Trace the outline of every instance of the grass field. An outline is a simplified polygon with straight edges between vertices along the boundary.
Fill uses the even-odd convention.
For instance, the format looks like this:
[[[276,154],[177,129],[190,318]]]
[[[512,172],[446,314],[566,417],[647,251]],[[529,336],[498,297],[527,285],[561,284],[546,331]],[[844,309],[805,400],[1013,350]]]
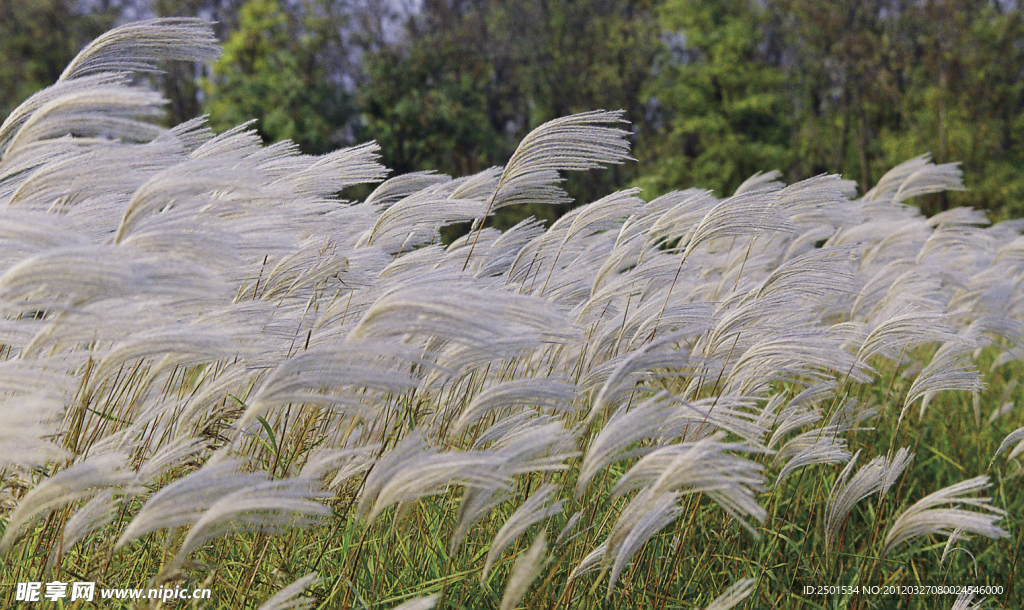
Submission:
[[[190,20],[165,20],[121,27],[87,48],[54,86],[25,102],[0,130],[0,607],[421,608],[1017,608],[1024,597],[1021,376],[1024,353],[1024,221],[989,224],[981,213],[958,208],[926,219],[910,203],[914,197],[961,187],[959,169],[920,157],[895,168],[863,196],[838,176],[821,176],[788,186],[760,174],[724,200],[693,188],[646,202],[632,189],[581,206],[548,227],[529,220],[501,233],[485,222],[499,207],[563,201],[560,174],[630,161],[622,113],[599,111],[553,120],[528,135],[506,166],[459,179],[427,173],[388,177],[371,143],[320,157],[303,156],[287,143],[265,147],[246,126],[215,135],[198,120],[168,130],[155,125],[162,100],[129,72],[146,72],[161,58],[206,61],[218,52],[208,28]],[[211,592],[204,600],[73,600],[48,584],[77,582],[106,587]],[[370,196],[357,202],[337,198],[350,185],[379,184]],[[440,229],[468,222],[468,235],[444,245]],[[26,583],[40,583],[40,602],[28,601]]]

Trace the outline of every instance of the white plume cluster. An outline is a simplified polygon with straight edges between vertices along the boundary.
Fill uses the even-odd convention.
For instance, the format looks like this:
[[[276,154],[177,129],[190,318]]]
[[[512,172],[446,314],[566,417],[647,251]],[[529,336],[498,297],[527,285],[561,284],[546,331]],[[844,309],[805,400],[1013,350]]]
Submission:
[[[642,545],[677,518],[686,498],[703,493],[754,533],[766,516],[757,495],[772,486],[755,457],[773,454],[781,482],[811,464],[849,464],[835,484],[825,521],[829,552],[834,552],[845,516],[865,496],[887,493],[912,457],[903,448],[857,470],[844,439],[876,411],[842,394],[843,384],[874,381],[878,365],[910,359],[921,344],[939,348],[934,359],[919,363],[910,394],[887,415],[901,418],[919,398],[922,413],[936,391],[979,391],[983,384],[969,357],[974,349],[996,344],[1018,359],[1024,346],[1023,249],[1019,222],[988,226],[978,214],[955,210],[928,220],[903,202],[909,197],[961,186],[958,168],[917,158],[891,171],[864,198],[851,199],[852,183],[827,175],[784,187],[772,174],[758,177],[722,201],[700,191],[677,192],[646,203],[631,189],[579,207],[548,228],[530,220],[502,233],[484,224],[501,205],[562,202],[559,172],[625,162],[630,152],[621,112],[594,111],[549,122],[526,137],[506,166],[459,179],[418,173],[386,179],[364,202],[337,199],[339,189],[385,178],[372,143],[313,158],[286,144],[265,147],[246,126],[215,135],[199,119],[167,130],[154,124],[162,100],[128,76],[162,58],[208,60],[218,52],[205,25],[177,18],[124,26],[89,45],[55,85],[23,103],[0,130],[0,468],[37,473],[33,487],[10,516],[0,550],[8,552],[34,520],[58,508],[76,507],[59,538],[63,551],[119,514],[118,549],[158,529],[188,529],[167,569],[176,569],[202,544],[231,532],[309,527],[330,517],[330,491],[363,474],[349,518],[377,519],[394,505],[399,514],[420,498],[463,491],[451,548],[501,502],[516,505],[482,566],[484,579],[511,545],[533,527],[532,544],[516,563],[500,607],[518,605],[563,536],[549,546],[542,525],[561,513],[564,498],[581,497],[612,474],[612,500],[622,497],[617,517],[599,525],[604,541],[572,571],[610,573],[609,592]],[[996,538],[998,511],[966,494],[985,489],[985,480],[974,479],[927,497],[904,514],[883,542],[886,553],[915,537],[960,529]],[[311,573],[268,602],[268,607],[301,607],[297,592],[317,578]],[[754,581],[743,579],[710,607],[728,608],[752,593]],[[439,228],[469,220],[473,232],[447,247],[441,243]],[[530,494],[516,493],[527,477],[545,481]],[[579,479],[558,479],[578,458]],[[437,598],[423,598],[407,607],[432,607]],[[275,454],[273,462],[246,457]]]

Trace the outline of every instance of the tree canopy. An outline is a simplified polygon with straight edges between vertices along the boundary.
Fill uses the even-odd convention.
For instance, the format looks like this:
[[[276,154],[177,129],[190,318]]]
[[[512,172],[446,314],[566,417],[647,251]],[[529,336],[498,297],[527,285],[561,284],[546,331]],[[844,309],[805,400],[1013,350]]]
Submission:
[[[53,79],[78,47],[113,22],[154,15],[191,15],[214,19],[225,42],[224,57],[210,68],[173,66],[161,77],[173,123],[205,113],[217,130],[256,118],[256,128],[267,141],[292,139],[306,152],[316,153],[370,139],[379,141],[384,163],[400,172],[430,168],[453,174],[471,173],[501,163],[527,131],[552,118],[593,109],[623,109],[633,125],[632,144],[638,163],[570,177],[564,186],[580,202],[632,185],[644,186],[646,198],[671,190],[700,186],[727,195],[754,172],[778,169],[788,182],[822,173],[840,173],[865,188],[898,162],[929,152],[937,162],[962,162],[968,191],[919,199],[927,214],[960,204],[986,209],[996,218],[1024,216],[1024,143],[1024,8],[1019,0],[735,0],[521,0],[303,0],[110,0],[79,4],[63,0],[28,0],[3,4],[0,74],[7,108]],[[566,208],[524,211],[551,218]]]

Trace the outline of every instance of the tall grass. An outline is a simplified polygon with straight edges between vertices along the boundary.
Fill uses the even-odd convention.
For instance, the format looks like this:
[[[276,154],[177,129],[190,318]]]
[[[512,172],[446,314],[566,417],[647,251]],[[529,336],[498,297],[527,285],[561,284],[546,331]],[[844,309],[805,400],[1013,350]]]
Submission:
[[[107,587],[210,587],[213,607],[444,608],[522,607],[781,608],[969,607],[973,596],[871,593],[866,586],[999,585],[984,607],[1013,607],[1022,597],[1020,456],[1023,426],[1017,381],[1024,355],[1024,240],[1021,220],[990,226],[982,214],[960,208],[924,219],[908,199],[961,186],[959,169],[920,157],[895,168],[861,198],[837,175],[785,185],[773,174],[756,175],[725,200],[691,189],[645,202],[631,189],[575,209],[547,228],[531,220],[499,233],[485,219],[503,205],[562,202],[561,173],[630,160],[622,113],[601,111],[557,119],[529,134],[506,166],[459,178],[423,173],[386,178],[373,143],[314,158],[286,143],[265,147],[246,126],[215,135],[197,120],[165,130],[152,122],[163,102],[130,72],[153,70],[159,58],[210,60],[217,51],[207,27],[191,20],[162,20],[120,27],[86,48],[55,85],[25,102],[0,128],[0,457],[3,491],[0,606],[13,607],[17,581],[90,580]],[[473,223],[469,235],[445,247],[438,230],[459,221]],[[381,184],[363,202],[337,199],[348,185]],[[807,591],[821,586],[861,587],[832,594]]]

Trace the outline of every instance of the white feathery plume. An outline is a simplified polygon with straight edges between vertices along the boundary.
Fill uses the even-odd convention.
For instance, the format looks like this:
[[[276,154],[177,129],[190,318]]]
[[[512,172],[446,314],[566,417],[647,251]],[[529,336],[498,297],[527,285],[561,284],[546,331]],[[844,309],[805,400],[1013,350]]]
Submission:
[[[731,451],[751,452],[755,449],[744,443],[724,442],[724,433],[719,432],[697,441],[660,447],[642,458],[618,480],[612,491],[612,496],[616,497],[634,489],[647,488],[658,494],[671,491],[678,491],[684,494],[703,493],[707,495],[757,537],[756,532],[744,519],[749,516],[760,523],[765,517],[765,510],[757,503],[754,492],[763,490],[761,470],[762,466],[748,459],[731,454]]]
[[[530,242],[537,239],[544,233],[545,229],[542,222],[530,216],[516,225],[497,236],[485,251],[479,253],[475,259],[476,277],[488,277],[497,276],[507,273],[515,261],[520,251]],[[467,244],[469,236],[465,237]],[[456,247],[456,242],[451,245]]]
[[[795,237],[791,238],[788,246],[782,257],[783,260],[789,260],[803,253],[814,251],[815,245],[819,242],[827,242],[835,233],[835,229],[830,226],[817,225],[800,233]]]
[[[619,239],[608,254],[607,258],[595,275],[591,289],[590,299],[584,311],[597,305],[594,301],[598,294],[608,295],[610,290],[600,290],[609,283],[613,286],[621,284],[623,277],[633,276],[631,272],[647,257],[654,256],[644,234],[638,234],[626,240]],[[597,302],[602,304],[609,297],[605,296]],[[609,294],[615,295],[617,290]]]
[[[127,490],[129,494],[140,494],[145,492],[145,486],[152,485],[162,475],[173,468],[179,467],[188,462],[200,462],[210,447],[209,439],[180,437],[163,446],[143,460],[137,474]]]
[[[915,457],[905,448],[900,448],[891,459],[885,456],[878,456],[859,470],[851,479],[850,474],[860,454],[860,450],[851,458],[837,479],[831,490],[825,516],[825,542],[826,556],[833,556],[836,551],[843,523],[854,506],[868,496],[876,493],[880,496],[884,496]]]
[[[223,498],[237,491],[267,483],[269,477],[264,473],[241,473],[238,461],[227,460],[218,462],[207,462],[202,468],[175,480],[150,497],[124,530],[115,547],[120,549],[132,541],[153,531],[190,525],[199,520],[206,510]]]
[[[194,392],[182,400],[176,416],[177,425],[183,430],[208,430],[208,426],[230,414],[229,418],[232,422],[238,414],[233,412],[241,409],[242,404],[237,397],[244,394],[243,388],[249,388],[257,374],[245,364],[236,362],[208,370],[202,381]]]
[[[17,131],[9,138],[3,160],[30,153],[27,149],[46,140],[60,137],[72,132],[85,136],[108,138],[120,141],[147,142],[158,137],[165,130],[150,122],[139,120],[140,117],[156,118],[161,115],[163,99],[157,92],[135,87],[111,84],[101,87],[69,87],[62,95],[53,97],[42,105],[23,121]]]
[[[645,488],[629,503],[619,516],[606,541],[606,554],[602,563],[604,571],[610,568],[610,573],[606,599],[610,597],[622,570],[636,553],[652,536],[675,520],[683,510],[678,504],[680,493],[660,493],[650,488]]]
[[[384,294],[370,307],[349,334],[350,340],[372,336],[391,337],[415,333],[439,337],[448,340],[484,348],[499,339],[517,335],[528,341],[550,341],[563,340],[576,335],[567,317],[545,300],[535,297],[508,292],[440,284],[399,287]]]
[[[642,189],[632,188],[621,191],[617,191],[594,202],[580,206],[578,213],[574,215],[563,239],[563,244],[576,236],[591,234],[616,229],[628,218],[639,211],[646,203],[638,196]]]
[[[518,201],[514,194],[525,187],[549,183],[561,171],[582,171],[599,168],[609,164],[620,164],[631,159],[629,152],[628,132],[618,128],[605,126],[627,123],[623,118],[623,111],[610,111],[598,110],[555,119],[542,124],[524,137],[504,168],[493,196],[495,207]]]
[[[862,383],[871,379],[871,368],[842,348],[843,337],[835,333],[814,329],[805,331],[796,330],[756,343],[743,352],[735,362],[723,385],[723,392],[744,395],[759,395],[774,382],[779,380],[801,382],[809,385],[845,374],[852,379]]]
[[[964,496],[989,488],[990,484],[987,476],[980,476],[947,487],[918,501],[899,516],[890,529],[884,542],[881,557],[887,556],[896,546],[912,539],[933,534],[947,536],[958,530],[995,539],[1008,537],[1009,533],[994,524],[1006,514],[1004,510],[991,506],[991,498],[973,498]],[[944,505],[967,505],[977,510],[958,508],[937,508]]]
[[[65,246],[84,246],[88,243],[86,237],[80,234],[72,224],[63,216],[30,211],[8,209],[3,212],[4,223],[0,223],[0,259],[5,261],[10,257],[12,262],[23,257],[30,252],[38,252],[53,248]]]
[[[607,554],[608,544],[607,539],[585,556],[570,573],[566,582],[566,587],[570,584],[577,578],[585,574],[593,572],[601,569],[602,563]]]
[[[125,469],[127,455],[120,453],[109,453],[90,457],[51,476],[28,492],[8,519],[3,537],[0,541],[0,554],[7,552],[23,528],[40,515],[93,495],[102,489],[121,486],[131,480],[131,473]]]
[[[945,565],[947,557],[951,555],[952,552],[958,551],[962,551],[966,553],[974,560],[973,555],[963,547],[955,547],[954,544],[961,539],[967,540],[967,536],[963,535],[963,530],[956,529],[951,533],[944,547],[943,552],[940,558],[940,567]],[[975,576],[977,576],[977,566],[975,560]]]
[[[491,196],[499,181],[503,168],[495,166],[474,174],[456,179],[452,182],[451,198],[485,199]]]
[[[485,204],[479,200],[469,199],[452,199],[440,191],[449,184],[443,183],[412,194],[388,207],[378,218],[374,226],[356,246],[364,247],[374,245],[392,253],[398,253],[411,250],[426,243],[438,241],[438,231],[444,226],[481,217],[485,212]]]
[[[534,292],[538,283],[538,277],[543,282],[545,265],[549,260],[554,268],[556,254],[565,247],[567,233],[574,219],[582,212],[582,208],[577,207],[570,210],[554,222],[548,230],[526,244],[518,253],[507,275],[507,281],[511,284],[519,284],[521,292]],[[474,232],[473,243],[477,242],[481,231]],[[573,249],[578,252],[578,244],[573,244]],[[471,245],[471,249],[475,249],[475,245]]]
[[[90,533],[96,531],[110,522],[114,518],[116,505],[113,492],[106,492],[98,495],[84,505],[69,518],[63,527],[60,543],[52,547],[45,570],[50,571],[60,561],[62,554],[67,552],[73,546]]]
[[[795,399],[776,415],[766,409],[764,417],[764,426],[773,430],[772,434],[765,446],[770,449],[776,446],[781,439],[790,432],[815,423],[822,418],[822,413],[817,409],[808,409],[794,405]]]
[[[711,330],[718,320],[714,307],[709,303],[704,302],[671,304],[667,307],[653,299],[648,299],[633,311],[617,335],[629,341],[624,344],[630,347],[643,344],[648,338],[655,328],[663,328],[670,336],[685,337],[694,337]],[[665,263],[669,261],[668,257],[660,257],[661,261],[655,262],[642,271],[655,271],[655,266],[666,267]]]
[[[260,287],[259,298],[266,300],[277,300],[301,293],[308,288],[320,289],[332,283],[340,289],[345,285],[345,275],[349,268],[349,258],[338,251],[337,244],[325,236],[311,236],[298,245],[298,249],[282,257],[272,268]]]
[[[683,261],[702,244],[725,237],[741,237],[764,232],[773,233],[796,233],[796,228],[780,214],[776,204],[777,197],[758,191],[739,194],[723,200],[708,211],[694,230],[682,253]]]
[[[952,607],[951,610],[983,610],[984,606],[985,598],[982,598],[972,604],[975,594],[968,591],[966,591],[959,594]]]
[[[503,183],[499,182],[501,186],[500,190],[496,187],[488,197],[488,201],[493,201],[489,208],[492,212],[498,208],[516,205],[535,203],[547,205],[564,205],[572,201],[564,189],[558,186],[564,179],[557,169],[548,168],[529,171]]]
[[[856,431],[872,430],[872,427],[859,427],[861,422],[874,416],[877,414],[877,410],[869,407],[855,399],[851,398],[842,403],[838,408],[834,410],[827,424],[829,426],[841,433]]]
[[[456,552],[471,530],[498,505],[514,497],[509,487],[498,485],[493,485],[489,487],[467,487],[462,496],[457,517],[457,523],[449,540],[449,550],[452,555]]]
[[[620,397],[635,390],[632,380],[639,374],[644,374],[658,365],[651,361],[664,361],[666,348],[670,348],[679,340],[681,333],[675,332],[648,343],[629,353],[618,362],[602,384],[594,400],[586,421],[589,427],[599,415],[603,414],[609,406],[614,406]],[[678,355],[674,355],[669,366],[678,364]],[[593,386],[593,381],[587,380],[583,382],[584,387]],[[687,353],[684,358],[689,359]]]
[[[68,457],[69,452],[53,442],[52,436],[55,423],[60,419],[65,403],[60,397],[52,396],[27,395],[0,397],[0,471],[12,467],[36,467]],[[0,383],[0,388],[7,384]]]
[[[756,588],[757,579],[751,578],[747,578],[736,582],[732,585],[703,610],[728,610],[734,607],[743,601],[753,593]]]
[[[224,195],[228,193],[248,197],[252,201],[266,196],[265,175],[250,164],[245,164],[226,156],[215,158],[194,158],[174,165],[153,175],[133,193],[125,209],[113,243],[120,243],[143,221],[167,211],[183,209],[196,216],[207,207],[233,208],[232,202]]]
[[[1006,436],[993,456],[993,460],[1015,443],[1019,443],[1010,453],[1006,459],[1013,459],[1024,452],[1024,426],[1012,432]]]
[[[200,267],[151,259],[139,259],[136,254],[116,246],[95,245],[76,248],[57,248],[29,257],[6,271],[0,278],[0,302],[9,307],[16,304],[24,308],[44,310],[59,310],[98,301],[147,295],[170,297],[192,296],[202,298],[223,292],[216,279]]]
[[[204,115],[183,122],[170,128],[167,132],[161,134],[154,144],[164,141],[172,142],[176,146],[180,146],[185,153],[190,154],[207,142],[214,138],[215,134],[207,125],[207,119]]]
[[[319,491],[311,481],[299,478],[258,482],[252,481],[242,488],[225,494],[208,507],[192,525],[172,564],[176,567],[184,563],[190,553],[210,540],[222,537],[230,533],[251,531],[278,532],[294,527],[300,528],[319,523],[332,514],[331,509],[318,501],[330,495]],[[123,537],[117,546],[123,546]]]
[[[928,302],[940,306],[941,281],[944,274],[936,259],[917,261],[921,250],[932,232],[920,221],[910,223],[891,234],[866,251],[861,261],[861,269],[879,268],[879,272],[875,279],[888,292],[876,303],[871,303],[876,310],[888,305],[897,306],[903,304],[900,300],[919,303],[922,308],[929,309]]]
[[[382,210],[407,197],[417,192],[451,180],[449,176],[435,173],[431,171],[423,171],[398,175],[390,178],[381,183],[364,201],[364,205],[372,205]]]
[[[663,216],[682,202],[690,198],[696,193],[710,194],[699,189],[688,189],[684,191],[672,191],[656,198],[647,203],[631,217],[625,221],[619,229],[615,244],[616,248],[624,243],[636,238],[648,239],[653,226],[661,220]]]
[[[598,110],[554,119],[539,126],[524,137],[505,166],[482,216],[488,215],[495,209],[501,206],[527,202],[557,204],[565,201],[565,192],[553,185],[560,180],[560,171],[581,171],[599,168],[609,164],[619,164],[631,159],[629,152],[628,132],[606,125],[624,123],[622,111],[610,111]],[[472,258],[476,238],[469,247],[464,268]],[[477,229],[477,236],[482,226],[482,222]]]
[[[912,404],[919,398],[923,398],[920,414],[922,418],[931,396],[940,391],[963,391],[980,392],[985,386],[980,375],[971,361],[961,358],[955,352],[945,355],[936,354],[931,361],[919,374],[909,388],[900,415],[901,420]]]
[[[400,393],[416,387],[419,382],[409,374],[409,364],[423,364],[416,354],[400,346],[367,341],[329,342],[311,347],[281,362],[262,382],[252,395],[245,413],[235,426],[242,431],[258,417],[271,408],[289,403],[319,404],[353,409],[358,412],[370,412],[378,406],[373,404],[373,390],[385,393]]]
[[[672,205],[655,219],[646,234],[652,242],[670,242],[676,240],[686,239],[700,222],[719,201],[712,196],[711,191],[702,191],[695,188],[666,194],[662,203]]]
[[[1003,401],[995,410],[994,408],[987,419],[987,423],[991,425],[1001,418],[1013,412],[1016,406],[1016,403],[1012,401]]]
[[[301,478],[312,480],[316,480],[333,473],[333,479],[326,485],[326,489],[335,489],[346,480],[365,471],[371,467],[377,453],[381,450],[380,444],[370,444],[348,449],[330,449],[318,451],[310,454],[300,473]]]
[[[540,415],[530,411],[522,411],[497,422],[481,434],[474,443],[474,448],[486,447],[504,458],[506,465],[501,469],[510,475],[514,474],[568,469],[565,461],[578,455],[574,432],[565,428],[561,419],[556,417]]]
[[[517,379],[494,385],[476,393],[456,420],[452,429],[454,433],[459,433],[492,411],[504,407],[523,408],[534,407],[556,411],[574,411],[573,403],[578,393],[578,388],[557,377],[536,379]]]
[[[317,602],[316,598],[306,597],[300,597],[306,589],[316,584],[321,580],[316,572],[311,572],[282,589],[259,606],[258,610],[305,610],[314,606]]]
[[[436,607],[436,605],[440,598],[440,595],[431,595],[418,597],[405,602],[391,609],[392,610],[431,610]]]
[[[745,300],[746,293],[737,293],[732,301],[720,304],[714,320],[714,327],[707,332],[696,349],[709,359],[717,358],[725,360],[731,353],[735,358],[751,347],[759,340],[771,340],[800,331],[811,332],[808,328],[808,313],[787,294],[777,292],[755,299]]]
[[[288,186],[299,196],[331,196],[350,186],[358,184],[378,182],[386,177],[388,170],[379,163],[379,145],[373,141],[342,149],[320,156],[288,156],[288,163],[264,164],[262,168],[271,174],[286,168],[290,171],[267,186]]]
[[[552,302],[567,309],[576,308],[588,298],[591,292],[595,274],[600,268],[607,244],[611,242],[612,237],[609,233],[573,239],[560,251],[560,260],[551,260],[553,264],[546,274],[542,273],[537,277],[537,282],[531,285],[529,292],[543,296]]]
[[[685,263],[692,253],[703,244],[723,238],[752,236],[764,233],[797,233],[797,228],[779,213],[773,194],[759,191],[753,191],[727,198],[710,209],[704,216],[694,230],[682,251],[674,278],[667,291],[661,313],[667,308]],[[652,340],[657,330],[657,325],[651,335]]]
[[[557,501],[546,507],[552,496],[559,488],[555,484],[547,483],[538,488],[505,522],[491,540],[490,547],[485,560],[485,564],[481,577],[481,583],[485,582],[491,569],[506,547],[513,542],[533,524],[562,512],[562,500]]]
[[[91,214],[102,216],[95,208],[95,201],[104,198],[113,199],[120,206],[153,175],[180,160],[180,146],[158,140],[142,146],[127,146],[112,142],[91,146],[80,152],[56,156],[27,175],[9,196],[7,212],[44,213],[58,226],[71,226],[70,222],[59,220],[61,216],[88,202]],[[61,245],[71,245],[86,237],[79,232],[72,242],[57,243]],[[26,243],[38,246],[54,240],[45,238]],[[101,166],[109,170],[88,172],[82,168]],[[75,222],[77,231],[83,230],[80,222]]]
[[[775,458],[775,463],[789,458],[776,479],[776,485],[793,472],[798,469],[809,465],[845,462],[851,458],[844,438],[839,437],[838,432],[834,426],[826,426],[821,429],[806,432],[795,437],[786,443],[779,451]]]
[[[576,498],[581,497],[585,489],[600,470],[617,461],[646,454],[653,451],[654,447],[641,447],[627,452],[628,447],[643,439],[653,437],[659,429],[674,411],[674,406],[671,402],[659,399],[665,396],[660,394],[629,409],[622,409],[614,413],[590,443],[580,468],[576,488]]]
[[[572,222],[565,228],[561,242],[553,256],[545,279],[539,293],[544,293],[560,258],[568,242],[575,237],[610,230],[621,225],[622,221],[641,208],[644,202],[636,196],[640,191],[639,187],[616,192],[592,203],[577,208],[571,218]],[[566,269],[576,271],[581,266],[577,260],[564,265]]]
[[[99,380],[103,380],[127,364],[147,358],[171,357],[162,362],[162,367],[197,365],[232,357],[240,356],[249,350],[242,343],[241,338],[228,336],[222,328],[200,324],[183,325],[167,328],[157,328],[147,332],[133,333],[115,344],[103,354],[93,371],[93,385]]]
[[[758,191],[775,191],[779,190],[784,186],[782,182],[778,181],[781,176],[781,172],[777,170],[771,170],[766,172],[759,171],[754,174],[742,182],[732,194],[735,195]]]
[[[405,282],[425,283],[422,276],[424,269],[434,269],[437,273],[435,281],[440,284],[450,278],[442,275],[441,269],[446,257],[445,249],[440,244],[430,244],[402,254],[394,258],[379,274],[378,282],[382,283],[400,285]]]
[[[899,362],[902,358],[903,352],[918,345],[933,342],[957,341],[962,340],[948,324],[949,316],[941,312],[933,311],[921,311],[909,308],[894,313],[871,331],[863,342],[857,353],[858,359],[865,362],[877,354],[887,359]]]
[[[99,72],[158,72],[157,62],[161,60],[177,60],[203,62],[217,58],[222,52],[209,24],[201,19],[188,18],[162,18],[132,23],[112,29],[89,44],[71,61],[58,80],[64,81]]]
[[[511,497],[509,481],[517,474],[567,469],[566,460],[576,455],[574,437],[555,419],[538,415],[528,410],[519,412],[497,422],[477,438],[473,449],[485,448],[501,458],[502,463],[492,474],[497,477],[492,485],[467,487],[461,502],[456,526],[449,545],[454,553],[471,528],[500,503]]]
[[[853,293],[856,286],[856,276],[854,270],[856,259],[856,247],[835,247],[820,249],[802,254],[785,262],[772,271],[753,294],[754,299],[777,292],[785,292],[796,298],[806,298],[823,299],[838,293]]]
[[[122,73],[102,73],[67,81],[60,81],[32,95],[11,112],[0,127],[0,166],[3,170],[0,180],[2,182],[40,164],[44,161],[54,159],[56,151],[53,146],[42,146],[28,147],[19,155],[10,155],[9,144],[21,128],[38,110],[53,101],[78,91],[99,87],[127,86],[130,82],[130,76]],[[69,152],[65,141],[56,147],[65,155]],[[36,148],[34,155],[29,152]]]
[[[840,175],[822,174],[785,186],[778,191],[778,206],[789,214],[792,220],[805,227],[820,226],[837,226],[841,224],[855,224],[861,220],[854,215],[855,206],[850,200],[856,193],[858,187],[855,181],[843,179]]]
[[[991,221],[988,217],[987,212],[983,210],[978,210],[968,207],[954,207],[935,214],[926,220],[926,224],[931,227],[944,228],[964,228],[990,225]]]
[[[956,271],[981,270],[989,265],[995,253],[990,251],[992,243],[988,236],[979,231],[959,225],[948,226],[944,225],[935,229],[922,246],[916,260],[917,264],[927,263],[930,259],[937,262],[955,259],[966,268]],[[956,279],[968,279],[961,273],[954,273],[950,270],[949,277]]]
[[[257,120],[253,119],[218,134],[204,142],[189,154],[190,159],[208,159],[220,163],[226,163],[231,159],[239,161],[245,160],[245,165],[256,167],[259,154],[266,155],[268,149],[263,147],[261,138],[257,131],[250,128]],[[273,151],[282,149],[269,149]]]
[[[899,202],[922,195],[951,190],[965,190],[962,181],[962,172],[959,167],[959,163],[951,163],[936,165],[929,163],[907,175],[893,195],[893,202]]]
[[[569,535],[579,521],[584,515],[582,511],[577,511],[569,518],[566,524],[562,529],[555,541],[553,546],[557,547],[561,546],[563,543],[573,539],[582,534],[583,532],[578,533],[570,537]]]
[[[676,407],[675,411],[667,421],[663,422],[661,436],[666,439],[679,438],[686,440],[694,440],[708,435],[717,430],[728,432],[742,438],[755,446],[760,446],[769,429],[762,424],[760,412],[756,408],[753,398],[734,395],[724,394],[717,396],[700,399],[692,402],[682,399],[670,400]]]
[[[357,507],[357,516],[371,524],[387,506],[445,492],[453,486],[479,487],[486,488],[501,487],[508,488],[510,484],[503,467],[507,463],[504,455],[488,451],[452,451],[443,453],[429,446],[422,434],[416,432],[403,439],[375,463],[364,481]]]
[[[545,532],[540,532],[526,553],[518,559],[507,582],[501,605],[499,610],[514,610],[526,594],[532,582],[539,576],[544,564],[547,547]]]
[[[904,162],[889,171],[879,179],[877,185],[866,193],[863,199],[869,202],[880,202],[890,204],[896,204],[915,196],[948,190],[963,190],[961,178],[962,173],[956,163],[945,164],[936,166],[931,161],[930,154],[925,154]]]
[[[836,394],[838,387],[838,383],[834,380],[825,380],[801,391],[789,401],[788,407],[796,409],[813,409],[823,402],[832,399]]]

